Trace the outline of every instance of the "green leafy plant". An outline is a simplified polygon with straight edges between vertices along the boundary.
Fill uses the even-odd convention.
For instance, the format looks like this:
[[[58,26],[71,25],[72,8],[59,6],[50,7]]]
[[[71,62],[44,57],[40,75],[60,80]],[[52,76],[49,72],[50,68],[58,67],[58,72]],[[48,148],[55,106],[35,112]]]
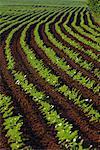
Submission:
[[[89,7],[94,13],[99,14],[100,14],[100,1],[98,0],[87,0],[87,3]]]
[[[22,135],[22,132],[20,131],[23,124],[22,117],[23,116],[17,115],[19,116],[15,116],[13,115],[14,107],[13,108],[12,103],[11,98],[7,96],[7,97],[2,94],[0,94],[0,112],[3,116],[4,121],[3,125],[4,125],[6,132],[7,130],[6,137],[8,137],[8,142],[9,142],[12,149],[13,150],[18,150],[18,149],[23,147],[21,146],[24,146]]]

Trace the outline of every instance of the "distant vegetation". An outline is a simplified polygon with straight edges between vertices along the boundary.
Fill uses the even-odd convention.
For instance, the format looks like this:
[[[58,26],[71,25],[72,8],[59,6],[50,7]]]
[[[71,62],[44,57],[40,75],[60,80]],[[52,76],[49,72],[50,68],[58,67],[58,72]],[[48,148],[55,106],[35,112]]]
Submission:
[[[100,23],[100,0],[87,0],[87,3],[90,9],[91,10],[96,21]]]
[[[48,5],[75,5],[73,6],[77,5],[75,6],[79,5],[82,6],[86,0],[70,0],[72,1],[68,0],[59,0],[61,1],[57,0],[9,0],[3,1],[5,0],[0,0],[0,5],[24,5],[22,4],[27,5],[40,4],[45,5],[43,4]]]
[[[98,0],[88,0],[88,5],[93,12],[98,13],[100,14],[100,1]]]

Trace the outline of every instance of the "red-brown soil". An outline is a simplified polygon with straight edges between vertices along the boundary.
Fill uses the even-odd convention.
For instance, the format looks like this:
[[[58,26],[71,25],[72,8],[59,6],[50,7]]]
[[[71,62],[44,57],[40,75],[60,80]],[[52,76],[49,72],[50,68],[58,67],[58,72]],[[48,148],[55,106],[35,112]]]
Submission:
[[[5,41],[11,29],[2,34],[0,49],[0,92],[12,97],[13,104],[14,108],[14,114],[20,113],[23,117],[24,124],[21,130],[23,134],[23,136],[29,139],[25,142],[26,146],[30,145],[34,149],[58,150],[63,149],[58,143],[58,139],[56,137],[56,133],[54,125],[49,126],[46,121],[45,117],[41,112],[39,103],[38,105],[33,98],[24,92],[20,85],[15,84],[14,75],[13,77],[12,72],[7,69],[7,63],[4,50],[5,45]],[[23,49],[21,48],[20,41],[21,32],[22,32],[25,26],[23,26],[19,31],[14,34],[10,46],[12,55],[15,61],[15,71],[22,71],[26,76],[28,83],[32,83],[36,86],[37,90],[43,92],[50,97],[48,100],[50,104],[53,104],[55,108],[60,115],[60,116],[69,121],[69,123],[73,124],[73,130],[79,130],[79,134],[84,140],[84,145],[92,145],[98,149],[99,148],[98,143],[100,142],[99,137],[99,132],[100,128],[99,123],[94,122],[90,122],[90,118],[83,111],[83,110],[76,105],[70,100],[58,92],[55,87],[50,85],[46,80],[41,77],[37,70],[33,68],[28,61]],[[42,49],[39,48],[35,40],[33,33],[36,24],[33,24],[27,32],[26,37],[26,43],[29,43],[33,51],[36,55],[36,57],[43,60],[44,66],[50,68],[55,75],[59,76],[59,83],[68,85],[70,89],[75,88],[82,94],[82,98],[88,98],[92,99],[93,106],[99,111],[99,97],[98,93],[94,95],[93,91],[88,89],[84,86],[73,80],[69,75],[50,60],[47,56]],[[91,73],[82,68],[68,57],[65,53],[61,51],[54,45],[48,39],[44,31],[45,24],[42,24],[40,27],[39,33],[43,40],[46,45],[53,48],[57,55],[62,58],[66,61],[68,61],[69,65],[81,72],[85,75],[94,80],[98,84],[98,79]],[[5,149],[10,150],[8,140],[5,136],[6,132],[4,129],[3,124],[2,114],[0,114],[0,147]],[[61,40],[66,46],[66,43],[62,39],[56,32],[53,24],[49,27],[57,39]],[[85,55],[80,53],[82,57],[90,62],[92,59]],[[99,64],[95,61],[94,64],[96,68]],[[63,13],[61,15],[54,20],[58,21]],[[70,45],[71,49],[73,47]],[[77,49],[74,50],[78,51]]]

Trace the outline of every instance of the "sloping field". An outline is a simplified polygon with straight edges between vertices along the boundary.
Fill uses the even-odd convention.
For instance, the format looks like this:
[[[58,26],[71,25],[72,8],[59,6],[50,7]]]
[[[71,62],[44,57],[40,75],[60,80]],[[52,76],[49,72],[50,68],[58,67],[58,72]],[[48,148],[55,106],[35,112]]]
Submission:
[[[100,142],[100,116],[99,112],[100,108],[100,97],[99,93],[100,87],[100,37],[100,27],[93,19],[92,15],[86,7],[80,6],[82,7],[56,6],[43,6],[22,7],[4,7],[0,13],[0,150],[98,150]]]
[[[46,4],[44,5],[74,5],[72,4],[77,5],[81,5],[79,6],[84,5],[85,2],[86,4],[86,0],[59,0],[61,1],[55,0],[7,0],[3,1],[5,0],[0,0],[0,5],[34,5],[35,4],[40,5],[38,4],[42,5]]]

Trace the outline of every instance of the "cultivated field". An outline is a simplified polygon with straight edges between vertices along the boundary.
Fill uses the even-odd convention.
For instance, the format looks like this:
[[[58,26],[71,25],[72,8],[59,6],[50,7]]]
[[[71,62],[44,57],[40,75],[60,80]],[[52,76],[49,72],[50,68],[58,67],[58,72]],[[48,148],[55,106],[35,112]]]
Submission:
[[[100,97],[99,93],[100,87],[99,83],[100,79],[100,27],[94,20],[91,13],[89,11],[85,6],[80,4],[76,7],[74,2],[72,6],[68,5],[64,5],[64,3],[56,5],[43,5],[37,4],[30,6],[10,6],[0,7],[0,82],[0,150],[99,150],[100,138],[100,116],[99,112],[100,108]]]

